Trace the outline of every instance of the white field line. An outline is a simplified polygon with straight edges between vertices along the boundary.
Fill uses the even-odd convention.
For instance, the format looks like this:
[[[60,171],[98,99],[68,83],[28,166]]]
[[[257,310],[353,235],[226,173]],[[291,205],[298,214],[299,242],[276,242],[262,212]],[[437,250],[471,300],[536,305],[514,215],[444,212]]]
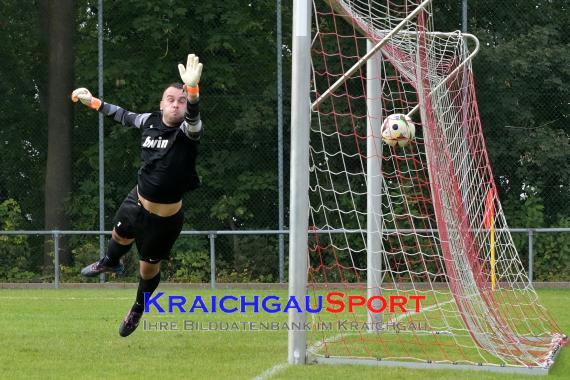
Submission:
[[[285,362],[284,363],[280,363],[268,369],[261,374],[255,377],[254,380],[265,380],[269,379],[290,366],[291,365]]]

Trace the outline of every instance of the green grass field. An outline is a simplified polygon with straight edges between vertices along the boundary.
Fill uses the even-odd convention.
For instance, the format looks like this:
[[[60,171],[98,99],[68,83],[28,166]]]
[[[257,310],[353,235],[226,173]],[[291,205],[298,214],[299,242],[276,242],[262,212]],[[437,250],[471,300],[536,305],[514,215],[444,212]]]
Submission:
[[[287,331],[183,331],[183,320],[207,322],[283,322],[287,320],[287,313],[233,313],[158,314],[154,309],[144,317],[149,322],[178,322],[179,331],[145,331],[142,324],[132,336],[122,339],[118,334],[118,325],[133,301],[135,289],[0,289],[0,379],[148,379],[250,379],[259,376],[274,379],[314,379],[351,378],[358,374],[358,378],[413,379],[433,378],[444,379],[521,379],[521,375],[443,370],[413,370],[400,368],[336,365],[287,366]],[[570,290],[546,290],[538,290],[542,302],[549,310],[565,333],[570,332]],[[286,291],[250,290],[162,289],[166,295],[182,295],[190,299],[199,294],[210,300],[209,296],[244,295],[251,299],[256,294],[262,297],[272,294],[285,297]],[[564,348],[550,372],[549,379],[566,379],[570,370],[570,349]],[[164,295],[160,302],[163,307],[167,305]]]

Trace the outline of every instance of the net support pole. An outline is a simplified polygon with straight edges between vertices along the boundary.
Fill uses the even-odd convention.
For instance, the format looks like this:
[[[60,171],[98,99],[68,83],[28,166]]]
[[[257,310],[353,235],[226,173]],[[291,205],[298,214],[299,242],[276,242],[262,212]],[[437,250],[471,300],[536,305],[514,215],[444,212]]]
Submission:
[[[308,250],[309,188],[309,145],[310,123],[310,48],[311,2],[307,0],[294,0],[293,6],[292,80],[291,119],[290,195],[290,233],[289,256],[289,297],[294,296],[300,305],[305,305],[304,299],[306,294],[308,262],[307,255]],[[288,363],[293,364],[304,364],[306,360],[306,331],[302,329],[291,329],[288,333]],[[304,309],[300,314],[295,308],[290,308],[288,315],[289,326],[296,324],[304,325],[306,321],[306,313]]]
[[[367,61],[366,71],[367,79],[366,85],[367,97],[367,225],[367,294],[368,298],[381,295],[382,267],[382,219],[381,205],[382,201],[382,151],[381,128],[383,120],[380,74],[381,61],[382,57],[380,51]],[[373,327],[377,323],[382,323],[382,314],[368,312],[368,321]],[[372,303],[373,308],[380,309],[382,305],[380,299],[375,299]],[[370,51],[374,46],[373,42],[367,40],[367,50]],[[369,332],[374,332],[376,328],[370,328]]]

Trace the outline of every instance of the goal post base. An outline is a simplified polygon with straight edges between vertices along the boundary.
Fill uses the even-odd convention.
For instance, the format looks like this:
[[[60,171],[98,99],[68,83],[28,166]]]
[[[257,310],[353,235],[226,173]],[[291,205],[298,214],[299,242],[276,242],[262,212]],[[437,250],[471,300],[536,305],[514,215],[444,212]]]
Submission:
[[[553,366],[547,367],[527,367],[505,366],[485,364],[478,365],[462,364],[431,363],[425,362],[411,362],[387,360],[376,359],[351,358],[337,357],[325,357],[309,356],[307,359],[307,364],[353,365],[361,365],[389,367],[397,367],[415,369],[455,370],[480,371],[508,374],[535,375],[542,376],[549,374],[549,369]]]

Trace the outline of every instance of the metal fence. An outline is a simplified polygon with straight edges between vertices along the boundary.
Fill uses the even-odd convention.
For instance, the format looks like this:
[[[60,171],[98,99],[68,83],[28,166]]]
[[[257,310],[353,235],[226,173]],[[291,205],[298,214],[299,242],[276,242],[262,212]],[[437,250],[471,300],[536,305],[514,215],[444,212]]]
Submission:
[[[207,237],[209,242],[209,252],[210,284],[211,288],[216,288],[217,280],[216,247],[216,238],[226,236],[261,236],[265,235],[274,236],[288,236],[289,230],[272,230],[226,231],[182,231],[180,236],[187,237]],[[53,281],[54,288],[59,288],[61,281],[61,270],[59,256],[62,236],[110,236],[112,231],[47,231],[43,230],[41,231],[0,231],[0,236],[28,236],[32,235],[45,236],[50,236],[52,241],[54,254]],[[526,235],[527,241],[527,249],[526,262],[528,270],[528,274],[529,284],[533,284],[534,277],[535,241],[537,235],[546,234],[570,234],[570,228],[513,228],[507,230],[512,234],[521,234]],[[279,260],[278,268],[273,268],[273,271],[279,273],[279,278],[283,279],[286,273],[285,262]],[[332,230],[330,231],[308,231],[312,234],[319,233],[325,234],[336,233],[365,233],[365,231],[348,231]],[[273,249],[266,253],[278,258],[278,249]],[[415,232],[433,232],[433,231],[420,229]],[[105,277],[101,275],[100,282],[105,282]],[[526,257],[521,253],[522,262]]]

